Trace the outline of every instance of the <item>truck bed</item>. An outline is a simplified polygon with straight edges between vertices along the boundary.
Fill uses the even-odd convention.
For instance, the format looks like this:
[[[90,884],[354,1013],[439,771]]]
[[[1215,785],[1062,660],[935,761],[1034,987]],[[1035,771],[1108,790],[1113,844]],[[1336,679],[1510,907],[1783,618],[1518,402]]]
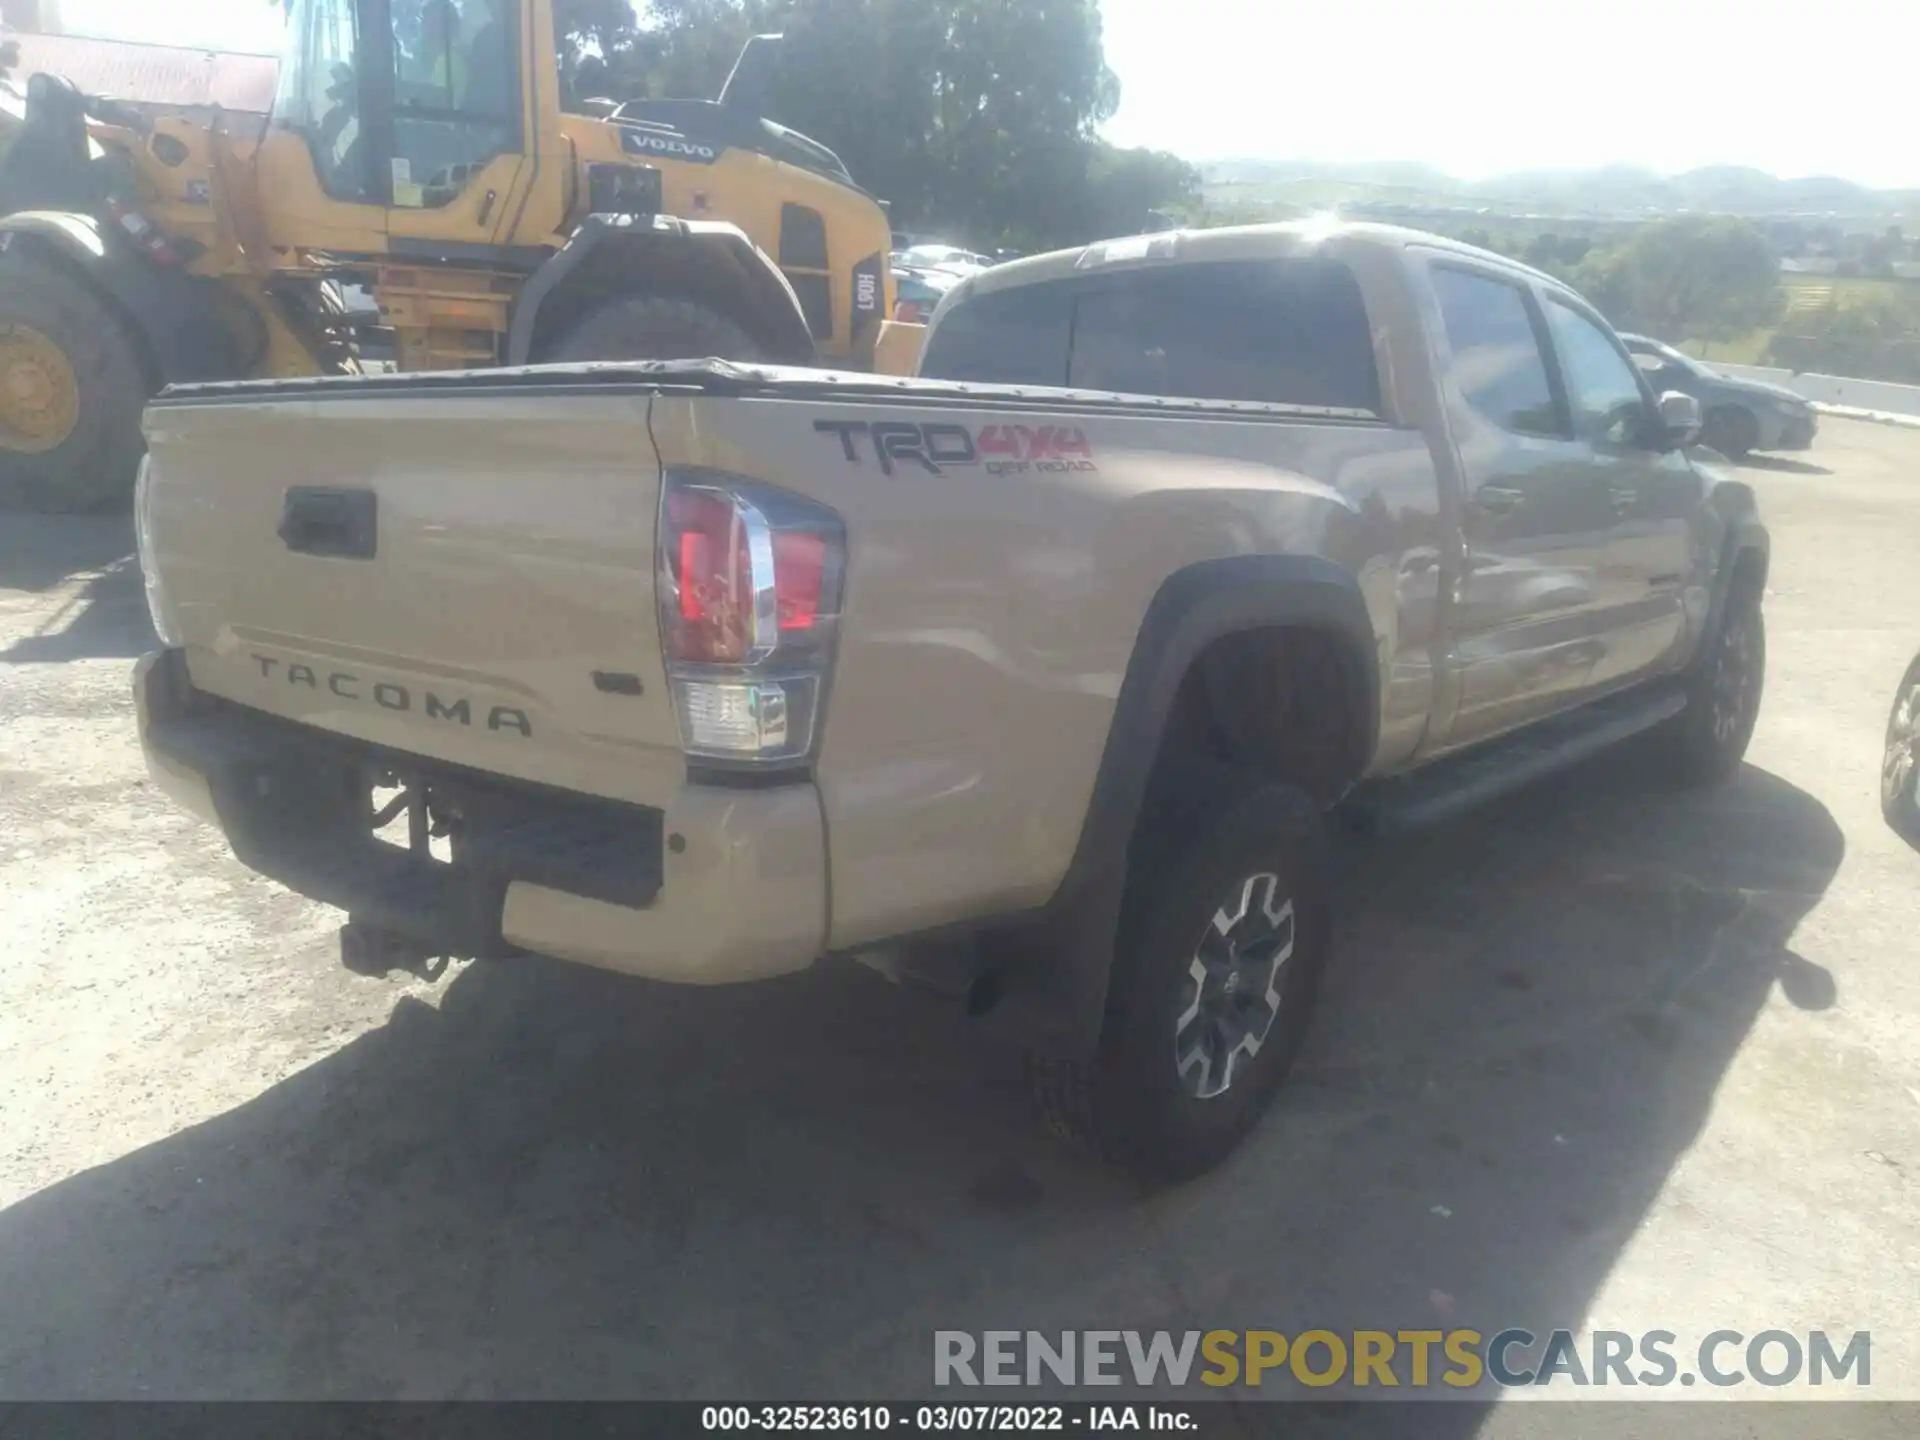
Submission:
[[[142,532],[192,690],[362,747],[659,813],[669,839],[686,815],[744,817],[741,782],[688,754],[662,653],[658,543],[663,474],[741,476],[830,508],[845,525],[845,592],[816,743],[775,794],[798,845],[822,848],[833,877],[816,948],[842,949],[968,916],[1046,903],[1071,864],[1141,624],[1164,579],[1187,564],[1233,556],[1300,556],[1358,577],[1392,673],[1384,676],[1383,726],[1415,722],[1425,703],[1437,574],[1403,577],[1386,556],[1437,539],[1436,472],[1424,436],[1361,412],[876,378],[703,363],[630,364],[191,386],[169,389],[151,406]],[[669,847],[660,902],[672,900],[677,859]]]

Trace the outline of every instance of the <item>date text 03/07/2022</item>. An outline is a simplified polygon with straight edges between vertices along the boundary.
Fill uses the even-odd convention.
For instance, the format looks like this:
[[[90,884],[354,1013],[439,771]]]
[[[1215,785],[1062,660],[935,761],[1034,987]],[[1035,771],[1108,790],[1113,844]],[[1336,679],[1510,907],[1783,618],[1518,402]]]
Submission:
[[[702,1407],[700,1429],[705,1432],[832,1432],[975,1433],[1136,1431],[1194,1435],[1202,1431],[1197,1407],[1159,1404],[1080,1404],[1064,1405],[873,1405],[723,1405]]]

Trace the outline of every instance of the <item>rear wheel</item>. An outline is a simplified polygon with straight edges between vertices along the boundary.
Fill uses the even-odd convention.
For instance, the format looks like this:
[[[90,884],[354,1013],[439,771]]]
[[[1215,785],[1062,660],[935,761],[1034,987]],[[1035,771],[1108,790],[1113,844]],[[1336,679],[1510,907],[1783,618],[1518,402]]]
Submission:
[[[762,348],[736,322],[703,305],[687,300],[640,296],[615,301],[589,313],[563,336],[546,358],[557,361],[600,361],[716,358],[757,363],[765,358]]]
[[[9,503],[47,511],[86,511],[123,503],[130,497],[142,447],[140,417],[148,394],[132,336],[107,304],[68,270],[17,249],[0,257],[0,497]]]
[[[1757,445],[1759,440],[1758,422],[1752,414],[1738,407],[1723,406],[1709,412],[1703,423],[1702,438],[1704,443],[1731,459],[1744,459]]]
[[[1105,1159],[1153,1180],[1182,1180],[1223,1162],[1262,1115],[1305,1039],[1329,943],[1325,832],[1317,807],[1294,787],[1250,784],[1242,777],[1237,787],[1221,787],[1136,863],[1123,914],[1103,1041],[1092,1060],[1040,1055],[1031,1062],[1035,1094],[1050,1128]]]

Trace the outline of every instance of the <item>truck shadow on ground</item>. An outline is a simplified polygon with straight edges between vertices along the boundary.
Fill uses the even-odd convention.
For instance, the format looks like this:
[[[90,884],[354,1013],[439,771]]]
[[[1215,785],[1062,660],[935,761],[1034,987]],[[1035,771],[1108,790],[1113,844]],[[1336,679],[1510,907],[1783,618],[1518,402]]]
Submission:
[[[1815,476],[1829,476],[1834,472],[1826,466],[1813,462],[1781,455],[1753,453],[1737,462],[1743,467],[1781,473]]]
[[[1718,1082],[1764,1004],[1817,1010],[1835,1002],[1832,979],[1785,947],[1842,860],[1843,836],[1818,801],[1756,768],[1714,793],[1664,796],[1616,756],[1435,833],[1354,851],[1344,873],[1351,896],[1315,1039],[1268,1122],[1221,1174],[1156,1195],[1084,1165],[1035,1133],[1015,1056],[974,1042],[963,1020],[850,968],[734,991],[671,990],[543,961],[464,969],[431,1006],[406,999],[386,1023],[229,1113],[61,1182],[0,1213],[0,1396],[906,1398],[930,1391],[934,1329],[1428,1328],[1573,1327],[1703,1121]],[[1422,1415],[1420,1434],[1468,1436],[1487,1413],[1471,1402]],[[1338,1434],[1394,1425],[1390,1407],[1358,1406],[1338,1419]]]
[[[9,513],[0,518],[0,590],[41,594],[72,583],[73,591],[29,634],[0,652],[0,663],[55,663],[88,658],[134,658],[157,645],[149,620],[130,516],[55,516]]]

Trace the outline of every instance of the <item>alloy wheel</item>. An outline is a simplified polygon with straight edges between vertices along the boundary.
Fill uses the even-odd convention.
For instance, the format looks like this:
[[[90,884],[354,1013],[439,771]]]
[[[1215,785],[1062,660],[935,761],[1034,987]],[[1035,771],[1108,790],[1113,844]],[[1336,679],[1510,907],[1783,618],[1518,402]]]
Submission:
[[[1898,700],[1889,723],[1883,760],[1882,787],[1883,805],[1890,810],[1903,803],[1911,809],[1920,810],[1920,798],[1915,792],[1917,752],[1920,751],[1920,683],[1906,688]]]
[[[1758,700],[1759,675],[1755,662],[1757,650],[1753,627],[1731,619],[1723,628],[1712,680],[1710,713],[1715,744],[1723,746],[1732,742]]]
[[[1192,956],[1174,1031],[1174,1062],[1183,1089],[1196,1099],[1212,1099],[1226,1092],[1263,1047],[1280,1012],[1286,967],[1294,952],[1295,923],[1294,904],[1273,872],[1249,875],[1235,885],[1216,912]]]

